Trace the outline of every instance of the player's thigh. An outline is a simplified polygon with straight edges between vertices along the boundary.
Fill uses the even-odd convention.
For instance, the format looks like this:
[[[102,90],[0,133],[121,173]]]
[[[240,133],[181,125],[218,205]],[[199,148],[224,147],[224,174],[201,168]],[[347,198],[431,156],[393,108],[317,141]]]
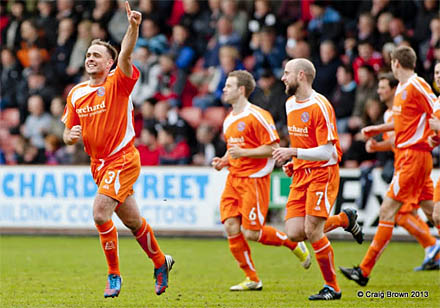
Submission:
[[[240,211],[242,218],[242,227],[248,230],[260,230],[263,226],[265,222],[269,206],[270,190],[270,175],[260,178],[247,178],[242,180],[238,189],[238,191],[242,198],[242,201],[240,207]]]
[[[306,201],[306,214],[311,216],[327,218],[329,215],[338,195],[339,185],[340,180],[339,177],[339,169],[332,166],[325,168],[318,168],[312,171],[310,175],[313,179],[310,184],[307,190]]]
[[[220,214],[221,222],[224,223],[228,218],[235,217],[240,217],[239,204],[240,206],[241,198],[235,187],[238,184],[235,177],[228,175],[223,192],[221,196],[220,203]]]

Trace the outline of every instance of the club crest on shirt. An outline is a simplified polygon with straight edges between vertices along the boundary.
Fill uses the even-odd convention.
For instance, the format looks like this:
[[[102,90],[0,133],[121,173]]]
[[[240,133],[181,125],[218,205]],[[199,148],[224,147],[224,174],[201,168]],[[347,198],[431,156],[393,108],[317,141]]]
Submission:
[[[309,121],[310,117],[309,113],[306,111],[301,114],[301,118],[302,122],[306,123],[307,122]]]
[[[237,126],[238,131],[244,131],[246,125],[245,122],[242,121],[238,123]]]
[[[405,89],[402,93],[402,98],[404,101],[407,97],[407,92]]]
[[[99,87],[97,90],[97,95],[101,97],[105,95],[105,88],[103,87]]]

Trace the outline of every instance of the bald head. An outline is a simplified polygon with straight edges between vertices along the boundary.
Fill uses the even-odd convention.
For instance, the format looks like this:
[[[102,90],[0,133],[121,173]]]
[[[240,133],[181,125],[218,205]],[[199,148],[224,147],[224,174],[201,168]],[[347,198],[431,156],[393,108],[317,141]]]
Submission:
[[[307,59],[303,58],[299,58],[291,60],[286,64],[286,70],[290,72],[295,72],[295,74],[300,72],[300,71],[304,72],[304,74],[306,78],[308,83],[311,85],[316,75],[316,70],[313,65],[312,62]]]

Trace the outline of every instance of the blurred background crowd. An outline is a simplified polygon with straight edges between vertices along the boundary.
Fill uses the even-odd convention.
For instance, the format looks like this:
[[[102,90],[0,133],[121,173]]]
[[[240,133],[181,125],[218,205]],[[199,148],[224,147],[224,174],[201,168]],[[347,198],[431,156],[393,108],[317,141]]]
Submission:
[[[134,63],[142,73],[132,93],[135,110],[136,145],[140,152],[142,165],[209,165],[213,157],[224,155],[225,149],[221,128],[230,107],[222,103],[222,90],[228,73],[237,69],[248,69],[254,76],[258,85],[250,98],[251,102],[271,112],[280,135],[282,147],[289,144],[286,124],[284,84],[280,80],[284,65],[290,59],[301,57],[310,59],[318,71],[313,87],[328,98],[334,107],[344,157],[341,165],[347,167],[374,166],[384,161],[383,157],[366,152],[360,133],[361,127],[382,122],[385,107],[377,95],[378,73],[390,71],[390,54],[396,46],[406,45],[414,47],[418,56],[416,72],[427,80],[438,96],[440,87],[433,82],[434,65],[440,58],[440,25],[439,2],[435,0],[413,1],[374,0],[370,1],[257,0],[253,1],[223,0],[198,1],[194,0],[132,0],[130,6],[144,14],[139,37],[133,56]],[[83,67],[86,50],[93,39],[100,38],[119,47],[128,25],[123,0],[72,1],[65,0],[0,1],[1,54],[0,133],[0,164],[88,164],[88,158],[81,143],[69,146],[63,145],[62,136],[64,125],[60,120],[69,91],[76,83],[87,80]]]

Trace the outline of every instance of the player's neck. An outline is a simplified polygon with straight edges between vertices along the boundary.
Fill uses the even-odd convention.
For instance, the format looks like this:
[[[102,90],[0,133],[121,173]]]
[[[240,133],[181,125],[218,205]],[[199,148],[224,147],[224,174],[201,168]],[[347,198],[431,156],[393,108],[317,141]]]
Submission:
[[[240,97],[237,101],[236,103],[232,104],[233,111],[231,112],[234,114],[238,114],[242,112],[245,108],[248,102],[248,100],[246,98],[242,97]]]
[[[301,101],[307,100],[312,94],[313,93],[313,89],[309,86],[305,86],[303,87],[298,87],[298,88],[295,94],[296,100]]]
[[[91,86],[97,86],[103,84],[105,82],[107,75],[103,74],[104,75],[94,76],[90,75],[89,84]]]
[[[414,75],[414,71],[412,70],[401,70],[399,73],[398,79],[401,84],[405,84],[411,77],[412,76]]]

